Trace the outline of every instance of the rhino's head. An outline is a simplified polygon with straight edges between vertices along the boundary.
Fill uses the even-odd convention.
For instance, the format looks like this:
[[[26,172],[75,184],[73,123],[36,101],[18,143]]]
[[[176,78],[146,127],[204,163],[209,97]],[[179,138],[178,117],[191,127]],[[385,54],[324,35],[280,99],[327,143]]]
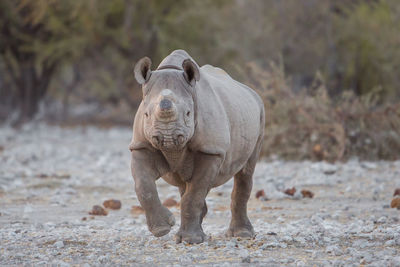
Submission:
[[[199,70],[196,64],[189,59],[184,60],[182,64],[182,69],[178,68],[167,68],[155,71],[151,71],[151,60],[145,57],[136,64],[134,72],[136,80],[142,85],[143,94],[143,98],[140,116],[143,116],[143,128],[145,137],[154,147],[163,151],[171,151],[183,149],[194,133],[195,121],[195,104],[194,99],[195,91],[195,84],[200,78]]]

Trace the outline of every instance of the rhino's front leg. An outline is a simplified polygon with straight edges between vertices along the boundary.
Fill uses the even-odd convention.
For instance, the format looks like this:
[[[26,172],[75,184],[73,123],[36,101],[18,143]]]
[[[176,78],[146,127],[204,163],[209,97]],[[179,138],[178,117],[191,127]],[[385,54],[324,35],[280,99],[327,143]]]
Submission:
[[[173,214],[165,207],[161,204],[156,187],[155,181],[160,177],[159,167],[155,165],[155,156],[146,150],[132,150],[132,173],[135,183],[135,190],[141,205],[145,212],[148,227],[155,237],[159,237],[165,235],[170,232],[171,227],[175,224],[175,220]]]
[[[196,165],[191,180],[187,183],[181,202],[181,225],[179,230],[176,235],[176,242],[179,243],[183,241],[190,243],[200,243],[204,241],[206,236],[202,230],[201,223],[207,209],[205,205],[205,198],[212,186],[218,173],[222,161],[221,157],[213,155],[203,154],[196,156]]]

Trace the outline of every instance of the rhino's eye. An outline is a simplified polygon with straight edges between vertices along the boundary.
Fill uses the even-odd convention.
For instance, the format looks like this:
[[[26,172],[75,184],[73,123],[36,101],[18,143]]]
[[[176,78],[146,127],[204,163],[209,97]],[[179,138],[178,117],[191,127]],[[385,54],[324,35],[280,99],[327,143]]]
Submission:
[[[144,114],[147,119],[148,117],[148,113],[146,111]]]
[[[186,116],[190,116],[190,111],[187,111]]]

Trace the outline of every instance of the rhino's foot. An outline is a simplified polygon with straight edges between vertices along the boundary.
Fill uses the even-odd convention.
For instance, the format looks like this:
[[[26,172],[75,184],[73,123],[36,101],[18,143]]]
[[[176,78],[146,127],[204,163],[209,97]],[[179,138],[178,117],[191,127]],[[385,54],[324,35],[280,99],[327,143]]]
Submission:
[[[155,214],[152,214],[149,219],[148,224],[149,229],[152,233],[154,236],[159,237],[163,236],[169,233],[171,229],[171,228],[175,223],[175,219],[173,215],[167,208],[163,207],[163,209]]]
[[[255,237],[255,233],[253,228],[251,224],[244,224],[246,225],[236,226],[230,226],[226,234],[227,237],[234,237],[251,238]]]
[[[202,230],[200,229],[201,230],[191,231],[187,231],[179,230],[177,234],[176,235],[176,243],[186,242],[190,244],[196,244],[204,242],[206,238],[206,236]]]

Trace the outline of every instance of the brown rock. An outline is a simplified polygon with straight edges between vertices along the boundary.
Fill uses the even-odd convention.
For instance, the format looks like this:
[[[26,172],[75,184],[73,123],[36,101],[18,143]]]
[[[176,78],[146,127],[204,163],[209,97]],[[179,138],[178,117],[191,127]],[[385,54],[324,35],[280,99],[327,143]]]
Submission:
[[[397,188],[397,190],[396,188],[393,196],[398,196],[396,195],[400,196],[400,188]]]
[[[218,206],[213,209],[219,211],[224,211],[228,210],[228,208],[225,204],[225,206],[221,205]]]
[[[308,190],[301,190],[301,193],[304,198],[313,198],[314,194],[314,193]]]
[[[133,214],[137,214],[144,213],[144,209],[140,206],[136,205],[134,206],[132,206],[131,209],[131,213]]]
[[[313,153],[318,160],[322,160],[324,157],[324,151],[321,145],[319,144],[315,144],[317,145],[314,145],[312,149]]]
[[[170,198],[166,199],[163,203],[163,205],[167,207],[171,207],[176,205],[178,204],[177,201],[172,198]]]
[[[264,190],[258,190],[256,193],[256,198],[259,199],[261,197],[265,197],[265,193]]]
[[[98,205],[94,205],[92,208],[92,209],[89,213],[90,215],[94,215],[105,216],[108,214],[106,210],[102,207]]]
[[[59,173],[55,173],[53,176],[56,178],[64,179],[68,179],[72,176],[70,174],[63,172],[57,172]]]
[[[87,217],[84,217],[80,220],[85,221],[87,220]]]
[[[394,198],[391,202],[391,208],[396,208],[400,210],[400,197],[398,197]]]
[[[111,200],[107,200],[103,202],[103,206],[106,208],[116,210],[120,209],[122,205],[120,200],[110,199]]]
[[[295,194],[296,190],[296,188],[294,187],[290,188],[292,189],[287,189],[283,192],[286,194],[292,196]]]

